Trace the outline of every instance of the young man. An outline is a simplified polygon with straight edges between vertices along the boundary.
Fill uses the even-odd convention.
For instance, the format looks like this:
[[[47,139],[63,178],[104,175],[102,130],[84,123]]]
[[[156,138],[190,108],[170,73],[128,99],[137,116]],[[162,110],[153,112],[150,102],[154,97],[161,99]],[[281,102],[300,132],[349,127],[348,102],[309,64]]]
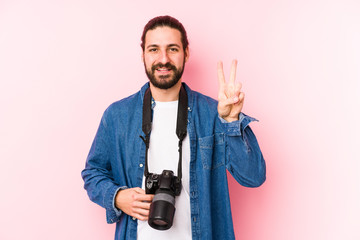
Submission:
[[[82,173],[86,189],[91,200],[105,208],[108,223],[116,223],[115,239],[234,239],[234,235],[226,172],[226,168],[240,184],[247,187],[258,187],[265,181],[265,163],[256,139],[248,124],[255,120],[241,112],[244,102],[244,95],[241,91],[241,85],[235,83],[237,62],[233,60],[229,81],[225,81],[222,64],[218,62],[218,73],[219,87],[218,102],[206,96],[191,90],[181,79],[185,64],[189,57],[188,41],[185,29],[179,21],[169,16],[161,16],[150,20],[144,29],[142,37],[142,58],[149,81],[135,94],[114,103],[105,111]],[[158,218],[155,211],[166,212],[164,217]],[[158,185],[149,185],[149,180],[157,181]],[[171,179],[169,185],[165,186],[166,179]],[[155,202],[160,203],[160,207],[155,207]],[[173,176],[168,178],[171,169]],[[164,225],[166,230],[160,230]],[[171,210],[175,205],[176,211]],[[153,186],[153,191],[148,190]]]

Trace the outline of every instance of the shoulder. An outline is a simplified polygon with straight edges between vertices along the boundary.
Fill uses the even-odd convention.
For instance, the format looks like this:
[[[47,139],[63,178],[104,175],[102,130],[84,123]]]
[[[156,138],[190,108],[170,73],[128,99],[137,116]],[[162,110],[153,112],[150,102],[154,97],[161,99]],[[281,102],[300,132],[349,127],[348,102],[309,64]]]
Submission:
[[[133,105],[137,103],[140,99],[140,91],[138,92],[133,94],[120,100],[114,102],[106,109],[109,111],[114,111],[126,108],[133,108]]]
[[[140,108],[142,103],[141,100],[141,95],[140,91],[137,92],[127,97],[120,100],[114,102],[108,106],[104,112],[103,117],[103,118],[108,119],[121,119],[126,116],[132,115],[134,113]]]
[[[201,109],[207,108],[211,111],[212,110],[216,110],[217,109],[218,101],[208,96],[196,91],[191,90],[190,88],[186,86],[187,91],[189,94],[189,105],[193,107],[194,108],[199,107],[203,108]]]
[[[218,103],[217,100],[214,99],[208,96],[196,91],[193,91],[193,95],[194,101],[199,103],[200,104],[206,104],[210,106],[210,107],[215,106],[217,106]]]
[[[205,118],[208,123],[211,119],[215,120],[216,119],[218,114],[217,109],[218,102],[214,99],[208,96],[196,91],[191,90],[190,88],[186,86],[186,89],[188,93],[190,111],[192,111],[193,115],[193,117],[201,119],[202,123]]]

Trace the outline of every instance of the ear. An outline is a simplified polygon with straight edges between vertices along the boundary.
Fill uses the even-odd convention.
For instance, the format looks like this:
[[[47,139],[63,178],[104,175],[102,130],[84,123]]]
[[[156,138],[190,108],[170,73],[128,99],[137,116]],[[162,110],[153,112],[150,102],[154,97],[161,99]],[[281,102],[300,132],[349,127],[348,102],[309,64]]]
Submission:
[[[141,58],[144,63],[144,51],[142,49]]]
[[[189,48],[188,46],[185,50],[185,62],[187,62],[189,58],[190,54],[189,52]]]

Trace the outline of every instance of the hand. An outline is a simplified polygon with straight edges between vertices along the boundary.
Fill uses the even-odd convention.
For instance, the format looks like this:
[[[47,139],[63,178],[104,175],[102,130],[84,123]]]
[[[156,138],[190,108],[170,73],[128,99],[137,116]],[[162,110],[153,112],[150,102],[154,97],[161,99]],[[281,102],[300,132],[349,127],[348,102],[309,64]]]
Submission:
[[[235,121],[239,119],[238,117],[243,107],[245,94],[241,90],[242,85],[239,82],[235,83],[236,74],[237,60],[233,60],[230,73],[230,78],[228,82],[225,82],[224,72],[223,69],[223,65],[221,61],[219,61],[217,67],[219,87],[218,100],[218,112],[220,116],[228,122]]]
[[[115,198],[115,206],[121,210],[125,213],[140,220],[144,221],[148,219],[149,213],[150,205],[153,199],[154,195],[147,194],[146,195],[144,190],[140,188],[136,187],[138,188],[133,188],[121,190],[118,192]]]

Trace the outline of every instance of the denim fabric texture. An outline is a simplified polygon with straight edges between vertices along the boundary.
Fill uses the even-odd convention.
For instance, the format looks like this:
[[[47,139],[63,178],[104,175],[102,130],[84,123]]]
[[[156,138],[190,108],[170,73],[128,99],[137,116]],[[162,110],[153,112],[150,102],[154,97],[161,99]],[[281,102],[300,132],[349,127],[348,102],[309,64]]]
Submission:
[[[218,116],[216,100],[191,90],[187,85],[183,83],[188,95],[188,132],[190,140],[190,196],[192,239],[216,239],[235,239],[231,211],[226,170],[230,172],[237,182],[246,187],[259,187],[265,180],[265,162],[257,141],[249,125],[254,119],[240,112],[239,120],[229,123]],[[106,209],[106,219],[108,223],[116,223],[115,240],[122,239],[137,239],[137,220],[131,217],[115,208],[114,203],[115,196],[118,191],[126,188],[141,187],[144,172],[145,156],[145,145],[139,136],[144,136],[142,129],[142,109],[144,93],[149,86],[148,82],[137,93],[112,104],[105,110],[87,159],[85,169],[81,172],[85,183],[84,186],[91,200]]]

